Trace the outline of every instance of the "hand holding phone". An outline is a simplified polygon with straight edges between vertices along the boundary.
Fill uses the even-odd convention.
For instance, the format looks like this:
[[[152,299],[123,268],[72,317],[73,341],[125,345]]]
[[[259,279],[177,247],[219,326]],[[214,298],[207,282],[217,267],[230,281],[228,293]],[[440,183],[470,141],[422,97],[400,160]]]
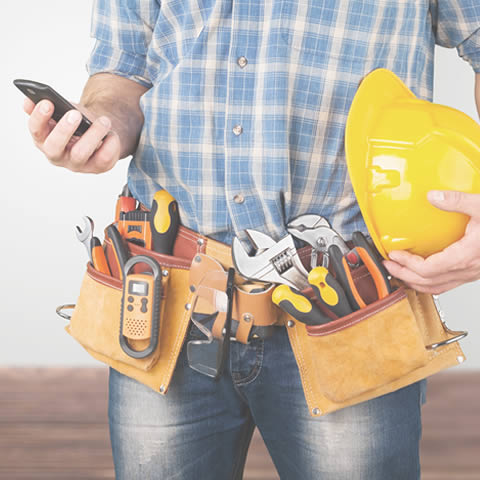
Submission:
[[[69,110],[77,110],[75,106],[70,103],[50,86],[36,81],[21,79],[16,79],[13,82],[16,87],[36,104],[45,99],[51,101],[54,105],[54,111],[52,117],[57,123]],[[80,136],[93,124],[86,116],[82,114],[82,121],[73,135]]]
[[[121,148],[119,135],[111,130],[111,120],[105,116],[96,117],[92,114],[92,121],[88,118],[78,109],[49,86],[41,83],[29,80],[18,79],[13,82],[35,105],[30,102],[25,102],[24,109],[29,116],[28,127],[37,148],[42,151],[49,161],[56,166],[62,166],[75,172],[92,173],[100,173],[110,170],[120,158]]]

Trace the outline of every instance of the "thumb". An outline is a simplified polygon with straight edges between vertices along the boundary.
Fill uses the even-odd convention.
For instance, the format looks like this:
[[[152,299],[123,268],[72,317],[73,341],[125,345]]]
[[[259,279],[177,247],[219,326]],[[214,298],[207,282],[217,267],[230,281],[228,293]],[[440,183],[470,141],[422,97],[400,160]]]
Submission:
[[[436,207],[446,211],[452,211],[466,214],[472,217],[480,215],[480,195],[478,194],[467,193],[456,191],[446,191],[432,190],[428,192],[427,197],[430,203]]]

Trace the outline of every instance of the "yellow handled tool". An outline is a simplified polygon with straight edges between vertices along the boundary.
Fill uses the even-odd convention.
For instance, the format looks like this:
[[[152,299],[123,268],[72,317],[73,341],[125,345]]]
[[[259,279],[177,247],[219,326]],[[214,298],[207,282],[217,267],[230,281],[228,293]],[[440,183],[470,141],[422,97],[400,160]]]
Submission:
[[[322,266],[318,266],[310,271],[308,276],[308,280],[320,302],[339,317],[342,317],[353,312],[349,303],[345,292],[339,283],[328,270],[328,269]]]
[[[179,220],[178,206],[176,201],[173,196],[169,194],[166,190],[160,190],[155,193],[150,214],[150,221],[152,240],[152,249],[156,252],[164,254],[171,255],[175,239],[180,221]]]
[[[332,320],[328,317],[307,297],[299,291],[292,288],[286,285],[280,285],[272,292],[272,301],[286,312],[292,316],[297,320],[308,325],[316,325],[328,323]]]

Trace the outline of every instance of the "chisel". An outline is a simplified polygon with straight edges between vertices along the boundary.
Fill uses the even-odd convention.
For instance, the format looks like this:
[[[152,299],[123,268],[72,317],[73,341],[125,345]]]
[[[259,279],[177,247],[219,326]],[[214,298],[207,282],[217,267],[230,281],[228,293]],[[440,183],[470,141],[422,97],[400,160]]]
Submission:
[[[179,224],[179,215],[177,203],[173,196],[169,194],[166,190],[160,190],[155,193],[150,214],[150,221],[152,241],[152,250],[159,253],[171,255],[173,250],[174,242],[177,232]]]
[[[307,297],[299,291],[292,288],[286,285],[280,285],[272,292],[272,301],[286,312],[288,313],[297,320],[308,325],[318,325],[327,323],[332,320],[328,317]]]
[[[326,268],[322,266],[318,266],[310,271],[308,276],[308,280],[320,302],[337,316],[342,317],[352,313],[352,308],[351,308],[345,293],[340,284]]]

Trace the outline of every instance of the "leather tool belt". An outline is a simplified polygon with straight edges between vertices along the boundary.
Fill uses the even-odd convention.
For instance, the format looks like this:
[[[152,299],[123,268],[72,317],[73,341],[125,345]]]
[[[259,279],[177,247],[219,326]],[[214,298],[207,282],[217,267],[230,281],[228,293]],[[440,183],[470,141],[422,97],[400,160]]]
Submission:
[[[431,295],[420,293],[399,284],[397,289],[385,298],[376,301],[374,283],[361,267],[356,271],[354,280],[361,294],[372,301],[367,307],[323,325],[306,326],[281,310],[271,302],[272,288],[248,283],[236,275],[232,314],[232,336],[238,341],[245,343],[256,337],[267,337],[270,329],[285,325],[298,367],[311,416],[319,416],[396,390],[463,361],[465,357],[457,341],[462,332],[451,332],[440,318]],[[155,259],[161,267],[161,303],[159,311],[159,340],[154,351],[145,358],[131,358],[119,345],[120,313],[122,302],[122,283],[119,272],[112,268],[109,276],[98,271],[89,263],[71,319],[66,330],[95,358],[164,395],[167,391],[194,312],[207,316],[216,311],[224,311],[221,292],[225,282],[225,271],[232,266],[231,248],[180,226],[172,255],[159,254],[134,244],[128,244],[129,256],[146,255]],[[224,331],[226,315],[217,315],[211,331],[216,338],[221,338]],[[311,249],[307,247],[298,251],[304,265],[309,265]],[[114,266],[112,243],[106,238],[105,251],[110,264]],[[136,339],[132,333],[132,346],[140,346],[149,339]],[[313,299],[314,293],[308,289],[303,292]]]

